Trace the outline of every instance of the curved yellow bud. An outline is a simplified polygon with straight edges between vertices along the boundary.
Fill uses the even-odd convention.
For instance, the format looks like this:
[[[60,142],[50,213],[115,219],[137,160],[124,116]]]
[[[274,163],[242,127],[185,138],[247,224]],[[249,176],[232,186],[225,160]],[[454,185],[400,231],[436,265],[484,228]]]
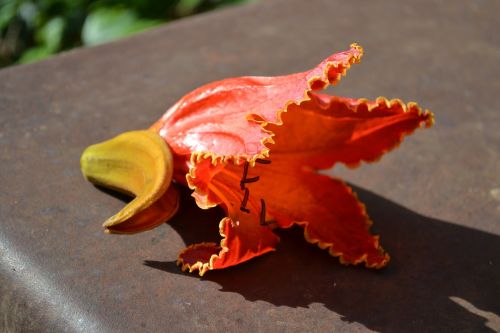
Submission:
[[[178,208],[179,198],[178,191],[171,184],[173,172],[173,157],[165,141],[155,132],[148,130],[125,132],[110,140],[90,146],[83,152],[80,162],[82,171],[85,178],[95,184],[115,190],[136,197],[119,212],[105,221],[103,225],[108,233],[134,233],[154,228],[167,220],[174,215]]]

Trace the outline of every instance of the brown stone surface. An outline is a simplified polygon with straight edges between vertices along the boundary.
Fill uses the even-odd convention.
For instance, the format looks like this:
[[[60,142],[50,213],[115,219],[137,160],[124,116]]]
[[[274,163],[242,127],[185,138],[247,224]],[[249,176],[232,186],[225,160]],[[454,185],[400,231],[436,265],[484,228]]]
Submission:
[[[230,9],[177,22],[126,40],[94,48],[76,50],[36,64],[0,70],[0,331],[57,331],[302,332],[306,331],[471,332],[500,330],[500,71],[499,2],[494,0],[472,1],[331,1],[274,0]],[[230,76],[285,74],[306,69],[331,53],[347,48],[352,41],[364,45],[366,56],[331,93],[356,97],[386,96],[418,101],[436,113],[436,127],[418,132],[380,162],[353,170],[339,168],[331,172],[350,180],[366,205],[385,248],[393,255],[389,268],[377,272],[358,267],[344,267],[324,251],[306,243],[299,230],[284,231],[277,251],[231,269],[208,273],[205,278],[181,273],[175,265],[177,254],[187,244],[213,237],[220,213],[196,210],[186,191],[180,215],[169,224],[136,236],[109,236],[102,233],[101,222],[122,207],[124,203],[85,182],[79,171],[79,156],[86,146],[127,130],[146,128],[183,94],[206,82]]]

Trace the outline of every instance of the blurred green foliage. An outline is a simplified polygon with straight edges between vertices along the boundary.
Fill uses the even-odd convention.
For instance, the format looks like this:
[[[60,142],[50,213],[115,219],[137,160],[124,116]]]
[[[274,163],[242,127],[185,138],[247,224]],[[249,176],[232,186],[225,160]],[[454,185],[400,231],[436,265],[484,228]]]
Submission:
[[[129,0],[122,1],[113,0],[0,0],[0,68],[15,63],[24,63],[36,61],[50,56],[60,51],[83,45],[96,45],[138,32],[160,24],[186,16],[211,10],[223,6],[251,1],[251,0]]]

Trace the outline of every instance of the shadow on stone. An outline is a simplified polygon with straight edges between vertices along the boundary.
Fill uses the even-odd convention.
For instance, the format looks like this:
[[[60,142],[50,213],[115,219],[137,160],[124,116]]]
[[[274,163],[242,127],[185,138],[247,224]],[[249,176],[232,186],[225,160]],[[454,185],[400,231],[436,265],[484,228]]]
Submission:
[[[388,267],[380,271],[342,265],[324,251],[305,242],[300,227],[278,231],[281,241],[276,252],[254,259],[241,265],[220,271],[210,271],[201,279],[215,282],[220,285],[222,292],[238,293],[250,301],[262,300],[278,306],[307,307],[313,303],[322,303],[327,308],[343,316],[343,320],[358,322],[371,329],[386,332],[411,332],[492,331],[486,319],[459,305],[454,299],[462,299],[482,310],[500,314],[500,285],[500,237],[487,233],[420,215],[366,190],[354,187],[375,223],[372,231],[381,235],[382,246],[393,256]],[[183,238],[186,244],[218,240],[217,225],[223,214],[221,210],[214,209],[206,211],[198,209],[194,203],[185,203],[177,217],[169,223]],[[183,274],[174,262],[145,261],[145,265],[174,274]],[[195,278],[199,275],[185,275]]]

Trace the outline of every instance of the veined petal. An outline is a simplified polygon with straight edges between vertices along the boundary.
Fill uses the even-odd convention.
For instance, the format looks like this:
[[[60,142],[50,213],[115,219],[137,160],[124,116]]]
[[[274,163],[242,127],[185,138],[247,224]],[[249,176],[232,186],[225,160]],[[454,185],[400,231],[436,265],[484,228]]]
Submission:
[[[326,169],[339,161],[352,167],[357,166],[362,161],[371,162],[377,160],[385,153],[398,146],[406,135],[410,134],[421,125],[431,126],[433,122],[433,114],[427,110],[422,111],[416,103],[403,104],[399,99],[390,100],[380,97],[373,101],[315,94],[311,93],[312,99],[304,102],[300,105],[292,105],[287,113],[282,114],[284,126],[269,124],[265,128],[275,134],[274,139],[276,144],[272,146],[272,152],[274,156],[279,155],[283,159],[292,160],[296,163],[310,166],[316,169]]]
[[[318,174],[311,170],[295,165],[290,165],[288,161],[275,157],[271,154],[272,163],[268,165],[256,164],[249,176],[259,175],[259,181],[247,185],[253,196],[263,198],[267,204],[269,217],[277,222],[280,227],[286,228],[296,224],[303,226],[306,240],[328,250],[331,255],[338,256],[341,262],[345,264],[353,264],[364,263],[368,267],[379,268],[384,266],[389,262],[389,257],[379,244],[379,237],[369,233],[369,229],[372,223],[367,215],[364,205],[359,202],[355,194],[345,183],[339,180]],[[228,165],[226,173],[236,172],[237,166]]]
[[[207,180],[201,174],[211,174],[210,184],[206,185],[208,197],[224,198],[224,205],[230,207],[229,211],[237,212],[239,216],[248,217],[252,216],[251,223],[243,225],[253,226],[252,232],[245,231],[245,243],[258,242],[267,238],[262,235],[271,235],[270,225],[261,227],[255,211],[259,216],[262,211],[255,202],[261,199],[266,203],[265,222],[275,222],[278,227],[287,228],[295,224],[303,226],[306,240],[324,249],[328,249],[331,255],[338,257],[343,264],[353,264],[364,263],[368,267],[380,268],[388,263],[389,257],[379,244],[379,237],[369,233],[371,222],[366,213],[364,205],[360,203],[350,188],[342,181],[317,174],[314,171],[280,158],[271,154],[272,164],[263,164],[257,163],[245,173],[243,165],[230,162],[221,167],[220,163],[215,165],[206,160],[202,161],[197,165],[196,174],[200,174],[199,178],[188,177],[188,183],[197,190],[203,188],[202,183]],[[244,184],[249,193],[246,201],[238,183],[244,178],[255,179],[259,177],[257,181]],[[239,211],[242,202],[246,202],[245,206],[249,209],[250,215]]]
[[[232,78],[210,83],[195,90],[185,96],[177,103],[158,121],[151,128],[163,136],[176,155],[188,155],[193,152],[207,154],[214,159],[229,156],[235,157],[254,158],[259,155],[265,156],[268,150],[265,144],[272,141],[272,134],[262,129],[261,123],[281,123],[280,114],[294,103],[298,104],[309,99],[309,91],[323,89],[330,84],[335,84],[351,65],[358,62],[362,55],[362,48],[354,43],[349,50],[332,55],[309,71],[285,76],[273,77],[248,77]]]
[[[204,243],[192,245],[182,251],[177,262],[183,269],[191,272],[198,270],[201,276],[208,270],[225,268],[248,260],[273,250],[279,239],[268,226],[260,224],[262,207],[259,201],[245,197],[245,191],[240,189],[240,178],[236,174],[228,173],[220,162],[217,166],[212,164],[210,159],[204,159],[197,163],[197,168],[187,176],[188,182],[191,187],[195,187],[200,190],[193,195],[201,207],[207,202],[218,202],[225,210],[228,216],[220,221],[219,230],[222,239],[220,244],[210,243]],[[244,208],[241,202],[245,202]]]

